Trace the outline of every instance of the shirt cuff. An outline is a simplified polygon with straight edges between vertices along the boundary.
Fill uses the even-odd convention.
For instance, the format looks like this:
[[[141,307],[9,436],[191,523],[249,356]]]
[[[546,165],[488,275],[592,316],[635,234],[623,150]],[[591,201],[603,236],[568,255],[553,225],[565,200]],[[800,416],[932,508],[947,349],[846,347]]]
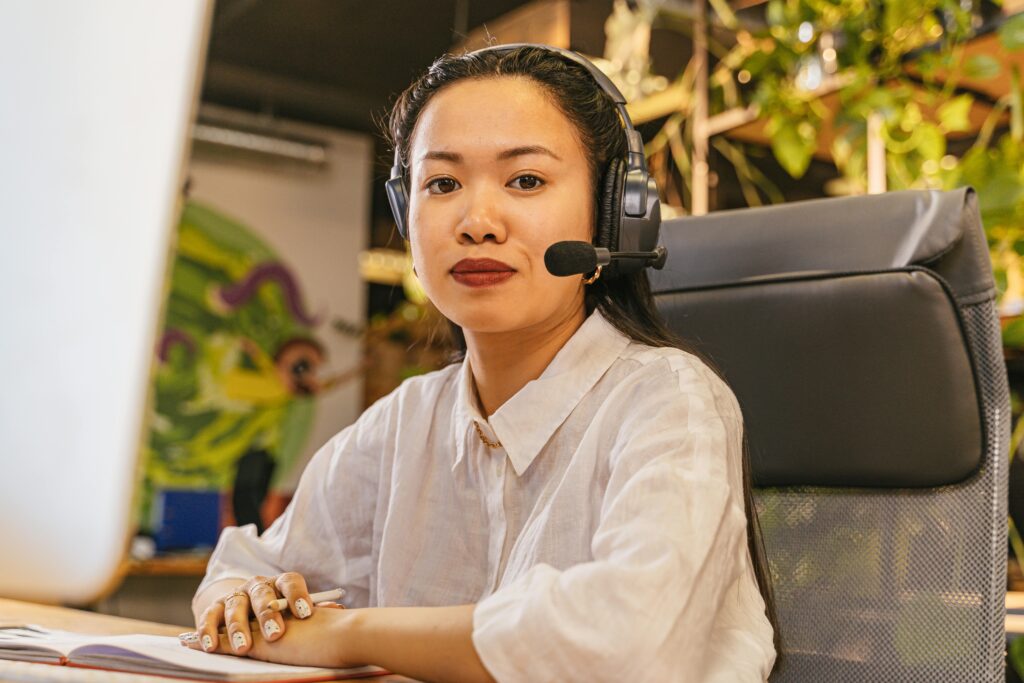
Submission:
[[[513,640],[508,638],[505,632],[507,628],[501,623],[509,620],[509,612],[516,609],[517,595],[508,595],[513,592],[506,587],[476,603],[473,614],[472,643],[485,668],[498,683],[506,683],[513,680],[516,671],[515,662],[526,654],[518,652]]]
[[[566,664],[573,670],[572,663],[559,661],[567,654],[552,642],[547,649],[542,640],[523,637],[528,629],[524,625],[531,596],[547,593],[547,587],[558,580],[560,572],[551,566],[542,564],[535,566],[521,577],[478,602],[474,608],[472,642],[484,666],[496,681],[503,683],[518,681],[538,682],[538,672],[545,671],[551,681],[565,680],[558,672],[563,671]],[[544,667],[537,667],[535,662],[544,662]]]

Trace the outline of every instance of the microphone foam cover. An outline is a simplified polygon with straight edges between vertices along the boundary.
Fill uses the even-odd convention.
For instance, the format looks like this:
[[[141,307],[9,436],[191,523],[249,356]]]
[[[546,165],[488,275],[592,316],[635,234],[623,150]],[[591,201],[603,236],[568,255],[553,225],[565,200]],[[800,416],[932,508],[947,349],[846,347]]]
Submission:
[[[546,250],[544,258],[546,268],[553,275],[561,277],[591,272],[597,268],[597,253],[593,245],[584,241],[563,241],[554,244]]]

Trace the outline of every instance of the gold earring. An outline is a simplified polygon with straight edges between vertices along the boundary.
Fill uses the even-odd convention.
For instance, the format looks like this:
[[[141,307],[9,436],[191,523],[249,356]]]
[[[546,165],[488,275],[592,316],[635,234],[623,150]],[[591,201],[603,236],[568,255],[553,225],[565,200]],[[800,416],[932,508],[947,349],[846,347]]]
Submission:
[[[591,277],[583,279],[583,285],[589,285],[596,281],[600,276],[602,270],[602,266],[598,265],[596,269]]]

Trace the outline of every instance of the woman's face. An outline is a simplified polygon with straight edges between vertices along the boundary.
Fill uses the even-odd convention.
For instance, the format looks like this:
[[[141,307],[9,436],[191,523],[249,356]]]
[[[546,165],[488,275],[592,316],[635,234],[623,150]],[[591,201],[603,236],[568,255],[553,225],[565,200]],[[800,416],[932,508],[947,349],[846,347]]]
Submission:
[[[410,143],[410,241],[418,276],[429,298],[443,314],[467,331],[486,333],[519,330],[536,325],[554,324],[577,313],[583,306],[582,276],[554,277],[544,267],[544,253],[549,246],[561,240],[591,241],[593,201],[588,164],[574,127],[540,86],[527,78],[497,77],[456,82],[435,94],[419,116]],[[473,263],[465,260],[492,259],[506,265]],[[474,275],[465,274],[474,267],[485,270]]]

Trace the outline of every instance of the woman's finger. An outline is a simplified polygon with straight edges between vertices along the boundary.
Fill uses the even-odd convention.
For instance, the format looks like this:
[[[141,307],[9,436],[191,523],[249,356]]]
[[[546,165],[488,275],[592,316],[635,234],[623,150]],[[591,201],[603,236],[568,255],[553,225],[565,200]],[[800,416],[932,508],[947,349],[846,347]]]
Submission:
[[[299,619],[305,619],[311,616],[313,612],[313,602],[311,598],[304,578],[296,572],[285,572],[277,577],[275,581],[276,588],[287,600],[292,614]]]
[[[192,649],[200,649],[198,632],[185,632],[178,635],[180,644],[188,647]]]
[[[197,632],[187,632],[179,635],[179,639],[181,644],[192,649],[210,651],[202,647],[200,638],[198,636]],[[216,643],[217,651],[224,654],[233,655],[239,654],[232,650],[231,645],[226,634],[222,633],[212,642]]]
[[[201,614],[197,627],[195,644],[205,651],[212,652],[218,650],[218,632],[224,621],[224,605],[222,601],[216,600]]]
[[[250,603],[248,594],[242,591],[236,591],[224,598],[224,617],[226,632],[233,652],[237,654],[245,654],[251,645],[251,636],[249,624]]]
[[[259,623],[260,630],[266,640],[271,641],[275,640],[283,635],[285,626],[283,616],[270,608],[270,603],[278,598],[278,594],[272,579],[261,577],[256,577],[260,580],[253,580],[249,582],[247,592],[249,596],[251,608]]]

